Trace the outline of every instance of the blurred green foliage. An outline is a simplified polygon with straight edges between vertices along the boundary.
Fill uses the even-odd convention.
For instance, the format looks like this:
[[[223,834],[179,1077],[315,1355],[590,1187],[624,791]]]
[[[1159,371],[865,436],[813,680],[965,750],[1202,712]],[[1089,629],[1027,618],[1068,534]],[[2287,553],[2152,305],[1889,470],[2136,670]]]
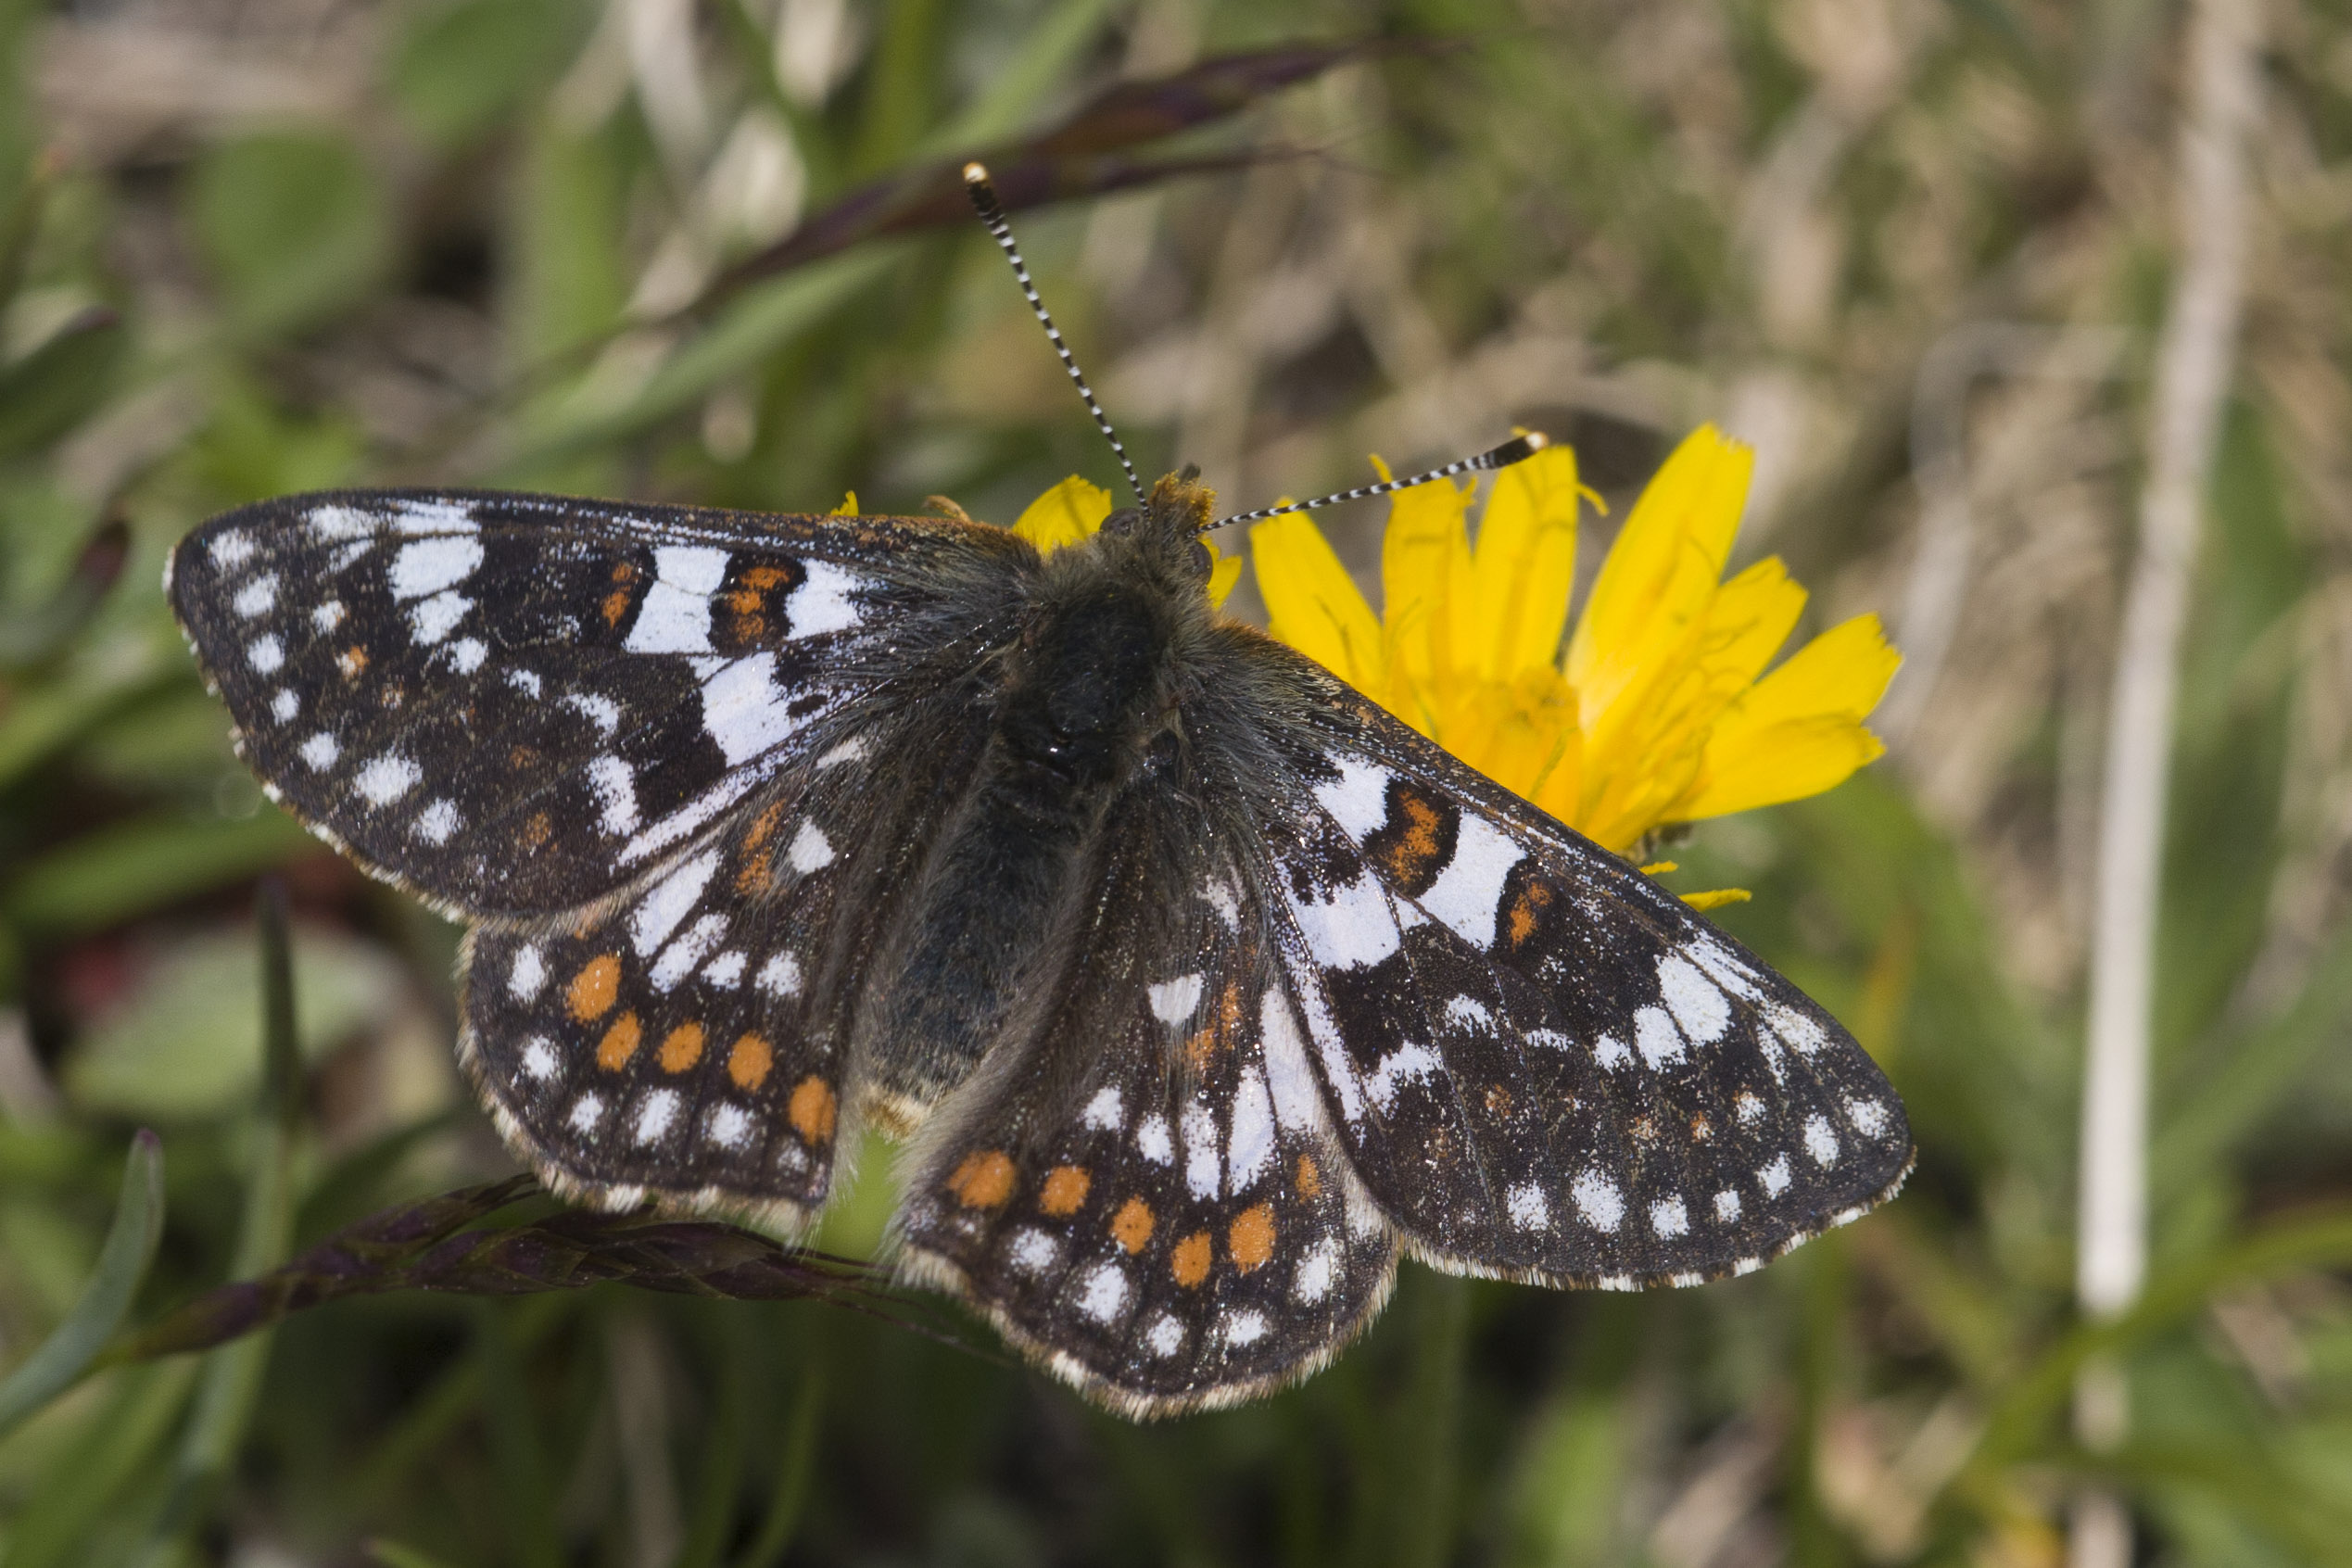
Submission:
[[[50,1401],[106,1338],[377,1208],[509,1169],[450,1067],[452,930],[311,843],[239,767],[157,591],[169,544],[208,512],[256,497],[339,484],[492,483],[790,510],[914,511],[938,491],[998,522],[1066,473],[1111,470],[983,235],[953,228],[873,240],[728,291],[714,281],[864,183],[1034,132],[1103,85],[1225,51],[1374,32],[1457,41],[1360,62],[1176,142],[1175,157],[1276,146],[1299,155],[1023,219],[1039,276],[1146,467],[1192,458],[1243,504],[1359,477],[1363,453],[1446,458],[1519,421],[1572,440],[1617,512],[1671,440],[1701,416],[1748,420],[1774,477],[1749,525],[1840,613],[1899,601],[1916,504],[1903,453],[1920,361],[1955,322],[1999,318],[2154,326],[2166,270],[2173,9],[2003,0],[1423,0],[1365,8],[1293,0],[754,0],[0,5],[0,1567],[189,1563],[759,1565],[802,1562],[2055,1564],[2074,1486],[2119,1485],[2159,1562],[2251,1567],[2352,1561],[2352,926],[2345,918],[2347,249],[2340,194],[2352,179],[2352,13],[2330,0],[2275,16],[2254,310],[2213,490],[2181,702],[2164,901],[2149,1295],[2116,1325],[2078,1322],[2070,1297],[2085,800],[2144,393],[2143,370],[2066,398],[2004,381],[1972,405],[1984,526],[1972,619],[1920,727],[1882,766],[1824,798],[1699,830],[1679,883],[1754,889],[1723,922],[1843,1017],[1903,1090],[1922,1160],[1902,1201],[1746,1280],[1660,1296],[1569,1296],[1407,1270],[1396,1302],[1362,1344],[1301,1387],[1242,1410],[1138,1429],[1029,1372],[826,1305],[683,1300],[606,1289],[505,1301],[402,1295],[345,1301],[205,1355],[105,1369]],[[2067,1422],[2072,1374],[2094,1354],[2125,1369],[2134,1422],[2123,1448],[2085,1453]],[[294,996],[265,1028],[250,890],[269,871],[291,889]],[[881,1148],[819,1240],[870,1247],[890,1203]],[[1377,515],[1333,521],[1351,565],[1371,567]]]

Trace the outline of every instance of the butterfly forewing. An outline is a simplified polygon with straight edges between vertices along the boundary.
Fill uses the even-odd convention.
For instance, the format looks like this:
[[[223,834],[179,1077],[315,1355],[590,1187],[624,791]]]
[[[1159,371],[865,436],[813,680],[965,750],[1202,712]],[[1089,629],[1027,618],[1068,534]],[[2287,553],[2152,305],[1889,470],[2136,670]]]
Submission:
[[[171,598],[210,677],[233,710],[244,755],[296,814],[383,873],[463,914],[534,914],[567,908],[628,882],[826,743],[854,703],[922,665],[904,650],[954,643],[972,628],[945,623],[968,602],[942,590],[942,580],[986,567],[1004,536],[974,527],[887,520],[777,517],[509,495],[373,492],[294,498],[247,508],[207,523],[175,551]],[[897,645],[887,659],[873,656],[883,627]]]
[[[1286,967],[1307,1009],[1313,1059],[1357,1171],[1419,1255],[1456,1267],[1556,1283],[1622,1286],[1686,1283],[1742,1271],[1886,1197],[1909,1168],[1910,1144],[1902,1107],[1875,1065],[1831,1017],[1633,868],[1489,783],[1356,694],[1312,672],[1323,687],[1315,746],[1301,748],[1288,831],[1269,842]]]
[[[1213,834],[1201,782],[1164,778],[1132,791],[1104,823],[1101,861],[1049,984],[924,1138],[901,1220],[914,1271],[979,1300],[1012,1338],[1099,1397],[1139,1415],[1228,1403],[1319,1365],[1359,1330],[1387,1295],[1397,1244],[1330,1133],[1296,1010],[1239,868],[1243,858]]]

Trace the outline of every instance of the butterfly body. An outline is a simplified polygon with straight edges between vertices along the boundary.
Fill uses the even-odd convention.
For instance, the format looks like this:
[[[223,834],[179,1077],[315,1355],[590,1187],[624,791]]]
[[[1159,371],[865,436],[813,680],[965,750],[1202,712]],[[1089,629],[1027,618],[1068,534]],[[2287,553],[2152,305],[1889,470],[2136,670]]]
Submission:
[[[980,1305],[1013,1341],[1087,1392],[1135,1415],[1228,1404],[1319,1366],[1377,1312],[1404,1251],[1446,1268],[1555,1284],[1631,1288],[1739,1274],[1892,1194],[1911,1157],[1900,1102],[1831,1018],[1630,866],[1467,769],[1308,661],[1214,612],[1206,594],[1206,491],[1171,480],[1084,543],[1050,554],[980,524],[773,516],[519,496],[369,491],[270,501],[207,523],[176,551],[169,592],[248,760],[278,799],[359,861],[468,921],[461,1056],[508,1140],[554,1186],[586,1202],[726,1209],[804,1224],[837,1187],[837,1155],[866,1121],[910,1134],[894,1234],[903,1269]]]

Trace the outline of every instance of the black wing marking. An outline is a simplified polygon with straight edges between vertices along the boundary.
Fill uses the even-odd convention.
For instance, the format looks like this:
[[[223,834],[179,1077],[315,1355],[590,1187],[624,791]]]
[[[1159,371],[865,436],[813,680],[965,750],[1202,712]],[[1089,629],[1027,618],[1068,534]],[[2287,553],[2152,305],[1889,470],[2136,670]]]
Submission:
[[[968,778],[987,733],[977,703],[948,700],[885,713],[813,761],[764,786],[712,832],[616,894],[555,917],[483,922],[467,938],[461,1056],[512,1145],[560,1192],[610,1208],[628,1208],[651,1195],[683,1208],[748,1210],[789,1226],[806,1222],[826,1201],[841,1148],[866,1106],[850,1043],[873,982],[870,959],[902,915],[929,840]]]
[[[296,497],[245,508],[207,522],[176,549],[167,587],[209,681],[232,709],[240,751],[280,801],[368,867],[461,915],[538,915],[574,907],[635,879],[779,775],[836,743],[859,703],[920,694],[970,663],[1009,604],[1008,577],[1031,553],[1005,530],[908,520],[775,516],[499,494],[357,492]]]
[[[1911,1148],[1903,1108],[1875,1064],[1826,1011],[1632,867],[1456,761],[1361,697],[1299,661],[1301,683],[1320,695],[1281,740],[1296,751],[1283,801],[1267,803],[1269,904],[1280,912],[1283,962],[1306,1007],[1313,1060],[1358,1173],[1416,1253],[1443,1267],[1557,1283],[1633,1288],[1739,1274],[1891,1196],[1910,1166]]]
[[[1191,789],[1161,770],[1134,786],[1102,825],[1099,861],[1079,917],[1049,945],[1061,961],[967,1084],[943,1103],[913,1157],[899,1226],[910,1274],[979,1303],[1011,1341],[1079,1388],[1135,1417],[1231,1404],[1321,1366],[1379,1310],[1392,1281],[1397,1242],[1333,1139],[1305,1052],[1300,1018],[1268,947],[1266,923]]]

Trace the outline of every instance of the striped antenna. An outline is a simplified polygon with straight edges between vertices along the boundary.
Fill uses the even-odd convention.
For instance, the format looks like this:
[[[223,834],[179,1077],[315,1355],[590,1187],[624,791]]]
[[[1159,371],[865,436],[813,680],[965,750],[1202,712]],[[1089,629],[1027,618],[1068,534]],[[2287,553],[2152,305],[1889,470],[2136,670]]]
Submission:
[[[1139,501],[1144,497],[1138,474],[1119,438],[1095,398],[1037,291],[984,165],[976,160],[965,164],[963,173],[968,195],[980,220],[1008,259],[1023,294],[1060,359],[1093,419],[1115,452]]]
[[[1203,531],[1386,494],[1456,476],[1466,472],[1497,470],[1523,462],[1549,447],[1549,438],[1540,432],[1530,432],[1486,451],[1419,474],[1343,491],[1303,501],[1297,501],[1225,517]]]

